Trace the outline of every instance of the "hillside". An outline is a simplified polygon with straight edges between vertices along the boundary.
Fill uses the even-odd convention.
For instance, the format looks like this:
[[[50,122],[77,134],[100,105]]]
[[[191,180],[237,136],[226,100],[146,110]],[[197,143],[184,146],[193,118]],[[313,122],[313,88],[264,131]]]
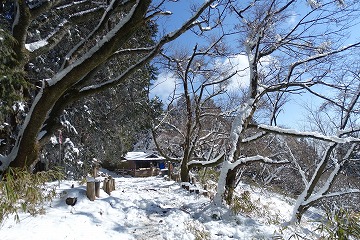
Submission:
[[[287,239],[296,232],[294,228],[287,228],[281,232],[281,225],[291,213],[291,207],[286,199],[263,190],[250,188],[244,185],[240,186],[241,190],[251,194],[247,216],[242,214],[234,214],[226,208],[221,208],[211,205],[208,197],[189,192],[181,188],[179,184],[173,181],[168,181],[160,177],[136,178],[114,176],[116,181],[116,190],[109,195],[102,191],[99,198],[92,202],[87,199],[85,186],[72,181],[62,181],[58,190],[60,196],[46,206],[46,214],[33,217],[24,214],[20,215],[20,223],[15,223],[12,219],[8,219],[1,227],[1,239],[35,239],[39,240],[48,239],[150,239],[158,240],[163,239],[179,240],[188,239]],[[76,196],[78,200],[74,207],[66,205],[64,200],[70,196]],[[300,235],[311,234],[305,229],[314,227],[302,225]],[[75,188],[70,188],[73,183]]]

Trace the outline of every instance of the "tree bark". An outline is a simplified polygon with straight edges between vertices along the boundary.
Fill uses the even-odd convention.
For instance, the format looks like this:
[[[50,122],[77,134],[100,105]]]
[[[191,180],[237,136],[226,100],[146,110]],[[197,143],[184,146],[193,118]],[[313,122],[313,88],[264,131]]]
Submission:
[[[109,35],[108,40],[98,47],[96,46],[89,51],[90,55],[81,58],[52,78],[55,83],[50,86],[46,84],[42,87],[42,91],[38,95],[26,119],[13,151],[17,151],[14,158],[11,162],[10,166],[15,167],[29,167],[35,162],[38,156],[38,135],[46,119],[48,113],[65,91],[80,80],[89,72],[107,59],[122,45],[127,42],[139,27],[144,23],[145,15],[151,1],[147,0],[140,1],[135,8],[133,14],[128,21],[123,24],[114,35]]]
[[[237,171],[236,168],[232,170],[230,170],[228,171],[226,179],[225,191],[225,195],[224,195],[226,203],[229,205],[231,205],[233,198],[234,193],[236,185],[236,175]]]
[[[184,158],[181,163],[181,167],[180,174],[181,182],[189,182],[190,178],[189,179],[189,175],[188,160]]]

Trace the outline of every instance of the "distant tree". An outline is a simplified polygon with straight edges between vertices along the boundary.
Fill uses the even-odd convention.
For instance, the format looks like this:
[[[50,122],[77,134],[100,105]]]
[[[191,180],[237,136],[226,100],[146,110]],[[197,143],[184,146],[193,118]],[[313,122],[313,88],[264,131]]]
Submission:
[[[164,116],[154,128],[155,137],[156,142],[162,142],[161,146],[158,144],[160,152],[169,159],[174,157],[180,160],[180,173],[181,181],[189,181],[189,172],[192,167],[201,167],[207,165],[217,165],[221,158],[214,162],[207,161],[220,152],[225,153],[225,144],[229,125],[225,118],[220,107],[216,105],[216,98],[227,92],[226,88],[231,78],[236,74],[235,70],[229,72],[223,65],[217,65],[215,56],[219,54],[217,48],[219,41],[212,43],[209,48],[199,49],[196,45],[192,53],[188,55],[184,54],[180,56],[163,56],[168,60],[166,64],[168,69],[173,72],[174,77],[178,82],[177,92],[173,97],[174,103],[169,104],[167,111],[164,112]]]

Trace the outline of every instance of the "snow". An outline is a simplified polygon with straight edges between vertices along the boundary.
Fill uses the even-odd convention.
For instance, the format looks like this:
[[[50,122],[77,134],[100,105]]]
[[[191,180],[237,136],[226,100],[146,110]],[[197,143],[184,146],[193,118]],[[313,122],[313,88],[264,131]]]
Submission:
[[[128,152],[125,156],[124,158],[127,160],[163,160],[166,159],[162,157],[157,155],[156,153],[148,152]]]
[[[231,147],[229,155],[229,161],[233,163],[233,160],[234,154],[237,148],[237,142],[241,133],[243,129],[243,125],[244,123],[251,113],[252,108],[254,103],[254,99],[250,99],[242,105],[240,110],[233,122],[230,137]]]
[[[295,135],[299,137],[308,137],[330,142],[333,143],[342,143],[359,142],[360,140],[359,138],[351,137],[346,137],[342,138],[337,136],[330,136],[324,135],[318,132],[299,131],[295,129],[286,129],[275,126],[271,126],[263,124],[259,124],[257,128],[264,130],[268,130],[274,132],[285,134]]]
[[[41,139],[46,135],[47,131],[40,131],[37,138],[39,141]]]
[[[198,164],[203,166],[216,163],[217,162],[222,158],[224,157],[224,153],[220,153],[216,158],[206,161],[202,160],[193,160],[189,162],[188,161],[188,166],[193,165],[194,165]]]
[[[314,0],[307,0],[308,4],[312,7],[311,8],[315,9],[321,6],[322,5],[318,2],[320,1]]]
[[[211,26],[207,26],[205,27],[201,27],[201,30],[204,31],[208,31],[212,30],[212,27]]]
[[[69,132],[72,132],[76,134],[77,135],[78,133],[76,129],[69,121],[65,119],[64,121],[61,121],[61,124],[66,127]]]
[[[24,213],[20,213],[20,223],[15,223],[12,218],[7,219],[1,226],[1,240],[32,239],[42,240],[47,239],[151,239],[169,239],[173,240],[194,239],[201,233],[207,235],[209,239],[270,239],[280,232],[280,224],[269,223],[269,218],[276,216],[282,217],[291,211],[291,207],[286,200],[282,200],[277,196],[258,190],[254,192],[246,185],[240,184],[241,191],[246,190],[252,192],[251,198],[267,211],[255,214],[253,218],[239,214],[234,214],[226,207],[213,206],[209,198],[182,189],[179,183],[159,177],[137,178],[123,177],[110,173],[116,180],[116,190],[109,195],[101,190],[100,197],[91,202],[86,196],[86,187],[74,181],[62,181],[58,190],[58,197],[45,207],[47,213],[34,217]],[[69,197],[77,197],[77,204],[73,207],[66,205],[64,200]],[[283,230],[288,236],[294,229]],[[58,182],[48,184],[59,184]]]
[[[214,197],[214,203],[219,206],[222,205],[222,198],[225,192],[226,179],[227,175],[228,172],[231,167],[231,162],[227,161],[224,161],[222,164],[219,178],[216,195]]]
[[[38,49],[42,47],[47,45],[48,44],[47,40],[43,39],[41,40],[27,44],[25,44],[25,47],[28,51],[33,52]]]
[[[12,106],[12,109],[15,111],[20,111],[24,112],[25,110],[25,103],[18,101]]]
[[[54,145],[58,144],[57,137],[54,135],[52,135],[50,139],[50,142]]]
[[[14,3],[15,5],[16,12],[15,17],[12,25],[12,29],[14,29],[14,27],[18,25],[20,17],[20,9],[19,2],[15,1],[17,2]]]

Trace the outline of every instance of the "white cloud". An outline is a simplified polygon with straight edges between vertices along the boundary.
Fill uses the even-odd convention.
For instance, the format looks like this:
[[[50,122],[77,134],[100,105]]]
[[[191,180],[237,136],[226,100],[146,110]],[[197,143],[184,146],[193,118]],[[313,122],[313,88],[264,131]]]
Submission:
[[[292,12],[288,17],[286,22],[287,22],[288,25],[293,26],[295,25],[298,20],[298,14],[296,12]]]
[[[172,94],[173,93],[176,86],[176,79],[171,72],[163,72],[158,75],[158,79],[154,82],[153,86],[150,90],[150,97],[154,97],[156,96],[161,99],[165,104],[169,98]]]
[[[239,72],[231,78],[227,87],[228,91],[235,91],[249,86],[249,67],[247,55],[239,54],[222,60],[217,61],[216,65],[224,71],[227,71],[229,74],[237,70]],[[156,96],[162,100],[166,104],[171,97],[176,87],[177,81],[172,72],[161,72],[158,76],[157,80],[154,82],[153,86],[150,90],[150,96],[151,98]],[[176,91],[176,95],[180,92]]]
[[[248,86],[249,86],[249,65],[247,56],[243,54],[238,54],[224,60],[221,64],[223,68],[227,69],[229,73],[231,73],[235,71],[238,71],[236,75],[232,77],[227,87],[229,91],[235,91],[239,89],[240,88],[244,88]]]

